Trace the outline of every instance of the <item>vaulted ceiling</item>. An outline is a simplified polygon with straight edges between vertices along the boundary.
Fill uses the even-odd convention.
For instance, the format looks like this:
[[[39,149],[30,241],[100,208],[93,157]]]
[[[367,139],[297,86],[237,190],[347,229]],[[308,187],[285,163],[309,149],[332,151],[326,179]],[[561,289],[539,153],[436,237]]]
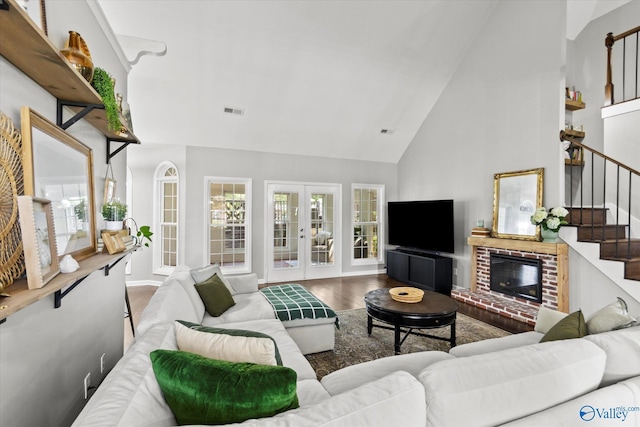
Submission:
[[[130,58],[135,63],[129,77],[129,98],[136,135],[145,143],[190,145],[388,162],[397,163],[490,15],[496,1],[483,0],[375,1],[300,0],[270,1],[201,1],[98,0],[115,33],[127,36],[120,39],[124,50],[140,50],[146,39],[151,51],[166,44],[166,53],[156,57]],[[567,36],[573,39],[589,21],[628,1],[569,0]],[[234,109],[236,113],[225,113],[225,108]]]

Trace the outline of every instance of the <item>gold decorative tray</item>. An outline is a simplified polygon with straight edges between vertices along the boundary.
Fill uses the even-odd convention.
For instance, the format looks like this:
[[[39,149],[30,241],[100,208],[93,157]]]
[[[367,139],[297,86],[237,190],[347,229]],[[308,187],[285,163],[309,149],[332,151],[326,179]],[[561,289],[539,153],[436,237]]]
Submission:
[[[412,287],[397,287],[389,289],[389,293],[392,299],[396,301],[407,303],[417,303],[422,301],[424,295],[424,291],[418,288]]]

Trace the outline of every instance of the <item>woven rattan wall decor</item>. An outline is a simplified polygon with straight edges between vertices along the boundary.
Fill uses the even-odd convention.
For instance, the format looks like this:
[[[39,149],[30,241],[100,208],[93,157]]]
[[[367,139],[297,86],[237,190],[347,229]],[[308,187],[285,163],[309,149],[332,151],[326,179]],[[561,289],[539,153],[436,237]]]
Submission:
[[[21,277],[25,270],[25,264],[18,215],[18,208],[17,195],[24,195],[24,180],[22,160],[22,139],[19,131],[14,125],[10,118],[0,111],[0,292],[10,286],[17,278]]]

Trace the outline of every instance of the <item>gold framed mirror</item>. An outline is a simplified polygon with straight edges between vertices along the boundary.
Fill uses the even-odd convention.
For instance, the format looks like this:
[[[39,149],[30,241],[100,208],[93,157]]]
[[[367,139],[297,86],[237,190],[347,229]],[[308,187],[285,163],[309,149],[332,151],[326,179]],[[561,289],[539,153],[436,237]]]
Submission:
[[[542,207],[543,179],[543,168],[536,168],[527,170],[494,174],[494,195],[492,237],[528,240],[540,240],[540,234],[539,227],[531,223],[530,218],[538,207]]]
[[[79,261],[97,253],[97,242],[95,226],[95,209],[92,150],[27,106],[21,108],[21,122],[23,141],[24,194],[51,200],[54,220],[55,235],[58,257],[69,254]]]

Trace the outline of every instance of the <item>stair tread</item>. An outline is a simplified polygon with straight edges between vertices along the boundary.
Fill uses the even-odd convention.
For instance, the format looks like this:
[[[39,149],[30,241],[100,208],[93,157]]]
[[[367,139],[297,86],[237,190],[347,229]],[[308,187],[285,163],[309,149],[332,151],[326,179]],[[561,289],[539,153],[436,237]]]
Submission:
[[[640,262],[640,258],[638,257],[627,258],[625,257],[614,257],[608,256],[610,257],[600,257],[600,259],[613,261],[628,262],[633,263]]]
[[[569,225],[586,228],[593,228],[597,229],[600,228],[604,228],[627,227],[627,224],[599,224],[583,223],[581,224],[569,224]]]
[[[633,243],[640,242],[640,238],[630,238],[632,239],[625,238],[622,238],[618,239],[607,239],[599,241],[601,243],[610,244],[621,243],[625,244],[629,242]]]

